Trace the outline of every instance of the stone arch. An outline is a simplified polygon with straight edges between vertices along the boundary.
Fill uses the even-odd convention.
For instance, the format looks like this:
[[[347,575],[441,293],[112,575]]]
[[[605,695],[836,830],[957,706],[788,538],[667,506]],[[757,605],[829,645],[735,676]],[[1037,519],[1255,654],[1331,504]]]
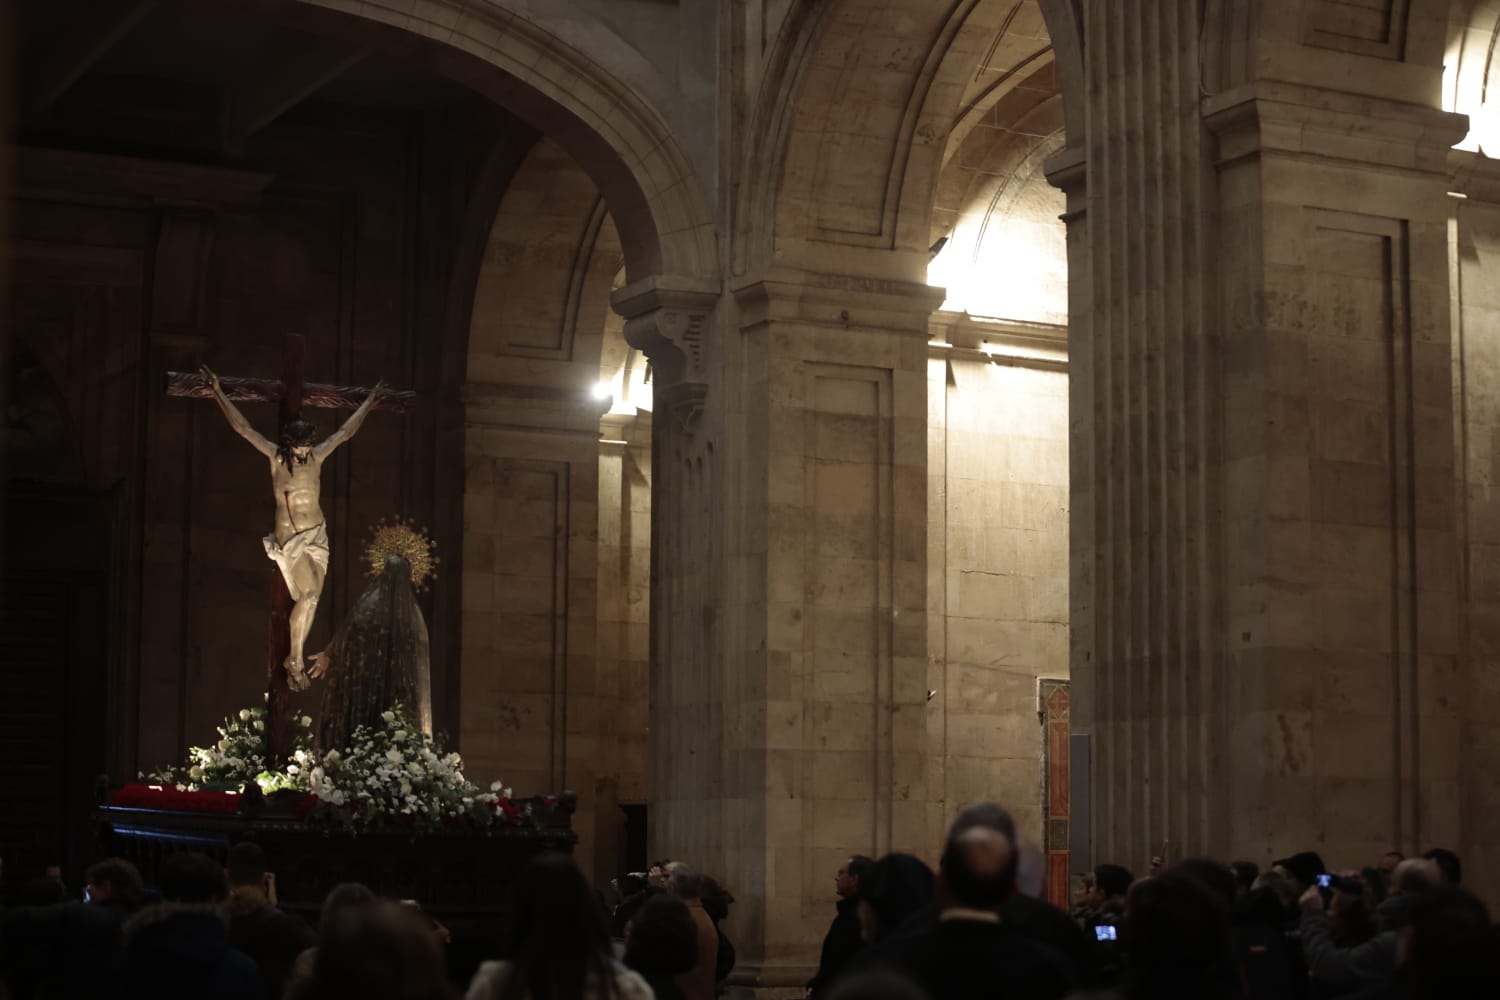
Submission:
[[[535,21],[495,2],[472,3],[465,0],[295,0],[318,16],[354,17],[370,22],[370,42],[398,51],[404,58],[472,87],[557,141],[588,173],[604,197],[617,224],[631,282],[657,274],[679,275],[701,280],[716,280],[718,271],[716,233],[704,188],[677,140],[656,109],[614,71]],[[610,30],[596,23],[590,36],[607,36]]]
[[[1070,131],[1081,136],[1084,93],[1080,11],[1076,0],[955,0],[937,5],[923,0],[842,0],[836,3],[795,4],[783,24],[765,79],[782,81],[779,87],[767,88],[752,116],[750,150],[739,216],[748,221],[763,213],[769,220],[764,229],[751,231],[737,250],[736,271],[753,271],[777,263],[811,263],[822,255],[808,248],[829,243],[849,248],[852,256],[874,251],[871,268],[885,276],[921,282],[928,258],[930,214],[944,155],[954,130],[978,119],[1022,71],[1055,59]]]

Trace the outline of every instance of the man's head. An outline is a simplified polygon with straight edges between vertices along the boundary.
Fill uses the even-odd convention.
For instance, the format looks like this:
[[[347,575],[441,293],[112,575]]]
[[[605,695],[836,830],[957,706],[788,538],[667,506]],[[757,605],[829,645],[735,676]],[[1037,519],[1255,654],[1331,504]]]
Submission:
[[[1322,859],[1316,852],[1301,852],[1274,862],[1272,868],[1278,870],[1288,879],[1298,896],[1316,883],[1317,876],[1327,871]]]
[[[1254,861],[1232,861],[1229,866],[1234,875],[1236,883],[1236,895],[1242,896],[1250,892],[1260,874],[1259,866]]]
[[[231,887],[255,886],[260,887],[264,885],[268,868],[267,857],[260,845],[252,841],[243,841],[231,848],[228,853],[225,873]]]
[[[933,902],[933,872],[919,859],[910,855],[897,853],[884,856],[875,863],[868,876],[861,880],[858,911],[864,940],[868,943],[878,942],[888,935],[913,914]]]
[[[209,857],[199,852],[184,852],[171,855],[162,865],[158,877],[161,893],[168,902],[194,903],[210,903],[222,901],[227,895],[227,888],[223,869]]]
[[[1009,868],[1005,877],[1013,884],[1018,861],[1017,838],[1014,820],[1006,810],[992,803],[976,803],[964,807],[959,811],[950,825],[947,838],[947,845],[955,844],[960,835],[971,829],[988,829],[1000,835],[1009,846]]]
[[[669,866],[666,885],[667,890],[678,899],[685,901],[698,900],[701,895],[701,878],[684,864],[680,863],[674,863]]]
[[[1291,910],[1297,905],[1298,894],[1287,877],[1280,871],[1273,868],[1260,874],[1254,884],[1252,891],[1256,891],[1264,889],[1273,893],[1284,909]]]
[[[1396,868],[1405,858],[1403,853],[1394,849],[1385,853],[1376,867],[1388,880],[1392,877]]]
[[[1092,906],[1099,907],[1111,902],[1122,902],[1134,880],[1133,874],[1127,869],[1121,866],[1112,864],[1100,864],[1094,871],[1094,887],[1089,901]]]
[[[118,858],[109,858],[96,863],[87,870],[85,878],[89,902],[97,904],[112,902],[133,908],[139,905],[143,898],[144,890],[143,880],[137,868],[129,861]]]
[[[1006,810],[992,803],[983,802],[968,805],[959,810],[951,824],[948,833],[948,838],[950,842],[959,834],[972,827],[978,826],[987,827],[998,832],[1014,845],[1016,841],[1016,834],[1014,820]]]
[[[1443,882],[1456,887],[1462,884],[1462,865],[1459,856],[1452,851],[1442,848],[1433,848],[1422,855],[1425,859],[1435,862],[1440,873]]]
[[[1012,893],[1016,864],[1014,843],[998,831],[986,825],[974,825],[960,832],[949,840],[941,860],[937,884],[939,897],[945,909],[958,907],[980,910],[997,910]]]
[[[1442,876],[1435,862],[1424,858],[1410,858],[1402,861],[1398,864],[1391,878],[1390,891],[1392,895],[1415,895],[1426,891],[1442,881]]]
[[[1093,872],[1089,871],[1078,875],[1072,898],[1074,906],[1085,907],[1092,905],[1091,901],[1093,897],[1095,885]]]
[[[277,455],[282,462],[289,467],[294,463],[305,464],[309,459],[311,451],[317,440],[317,429],[312,423],[299,418],[287,422],[281,429],[279,444]]]
[[[312,447],[317,441],[317,430],[315,425],[308,421],[298,418],[288,422],[281,428],[280,443],[284,448],[295,449],[304,449]]]
[[[853,855],[837,871],[835,877],[835,887],[837,895],[841,898],[857,897],[862,879],[867,877],[874,864],[874,860],[862,855]]]

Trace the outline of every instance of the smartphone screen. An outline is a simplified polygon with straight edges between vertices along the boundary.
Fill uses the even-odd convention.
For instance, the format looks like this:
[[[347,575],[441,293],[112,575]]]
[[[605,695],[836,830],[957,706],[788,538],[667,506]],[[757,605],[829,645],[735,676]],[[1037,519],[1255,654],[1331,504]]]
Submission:
[[[1117,941],[1117,928],[1112,925],[1099,925],[1094,928],[1097,941]]]
[[[1317,875],[1317,886],[1320,888],[1330,888],[1332,875],[1326,873]]]

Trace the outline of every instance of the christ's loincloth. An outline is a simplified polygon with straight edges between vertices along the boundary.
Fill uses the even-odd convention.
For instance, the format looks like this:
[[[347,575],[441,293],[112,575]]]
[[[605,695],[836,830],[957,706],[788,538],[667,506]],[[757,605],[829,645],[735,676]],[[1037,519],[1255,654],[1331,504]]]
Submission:
[[[294,567],[304,558],[310,558],[325,574],[329,561],[330,551],[325,523],[295,533],[283,543],[278,543],[274,535],[269,535],[262,539],[267,556],[278,565],[290,592],[295,593],[297,589],[292,577]]]

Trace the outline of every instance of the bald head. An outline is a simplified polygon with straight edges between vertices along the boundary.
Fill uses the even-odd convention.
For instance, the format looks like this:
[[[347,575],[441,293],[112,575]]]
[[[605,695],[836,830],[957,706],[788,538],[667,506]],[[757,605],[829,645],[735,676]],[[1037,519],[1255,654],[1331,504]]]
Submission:
[[[950,825],[948,836],[950,841],[964,831],[976,827],[984,827],[998,832],[1013,844],[1016,840],[1014,820],[1006,810],[992,803],[975,803],[964,807],[959,811]]]
[[[1442,876],[1437,864],[1431,860],[1420,858],[1410,858],[1402,861],[1396,866],[1391,879],[1391,894],[1396,895],[1420,893],[1440,883]]]
[[[943,893],[947,905],[982,910],[996,910],[1010,896],[1013,886],[1016,859],[1013,842],[998,831],[986,826],[975,826],[958,833],[951,838],[940,865]]]

